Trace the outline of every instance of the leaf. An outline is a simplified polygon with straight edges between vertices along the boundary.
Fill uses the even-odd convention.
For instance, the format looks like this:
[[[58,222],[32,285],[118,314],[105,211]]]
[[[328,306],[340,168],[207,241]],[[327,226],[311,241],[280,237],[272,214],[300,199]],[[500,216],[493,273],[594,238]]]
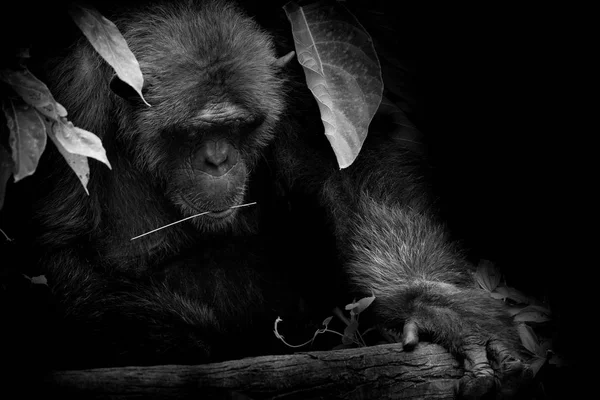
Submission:
[[[14,167],[14,163],[10,154],[5,148],[4,146],[0,144],[0,210],[2,210],[6,192],[6,187],[9,177],[12,175]]]
[[[69,153],[93,158],[102,162],[110,168],[112,168],[107,158],[105,150],[100,139],[94,134],[83,129],[76,127],[69,121],[64,120],[52,123],[52,131],[65,150]]]
[[[36,108],[39,112],[53,120],[58,121],[60,117],[66,117],[67,112],[63,106],[54,99],[47,86],[33,75],[28,69],[24,68],[20,70],[13,70],[5,69],[0,72],[0,78],[11,86],[15,92],[17,92],[26,103]]]
[[[540,356],[544,356],[544,355],[540,346],[536,335],[532,328],[527,325],[522,323],[518,325],[518,330],[521,341],[525,348],[535,354]]]
[[[350,303],[345,306],[345,310],[350,311],[348,310],[353,310],[354,308],[358,306],[358,304],[354,301],[351,303]]]
[[[38,165],[39,159],[45,148],[47,140],[46,135],[46,125],[41,116],[36,109],[24,103],[19,104],[7,98],[3,103],[3,110],[6,117],[8,127],[10,132],[9,139],[14,165],[14,176],[15,182],[34,173]]]
[[[322,324],[326,327],[327,327],[329,323],[330,323],[333,317],[334,316],[330,316],[328,317],[324,320]]]
[[[369,125],[382,100],[383,84],[379,62],[370,37],[357,20],[341,6],[314,4],[301,7],[292,1],[285,5],[284,9],[291,24],[298,61],[303,67],[307,84],[318,104],[325,130],[325,134],[333,149],[340,168],[345,168],[351,165],[359,153],[367,134]]]
[[[501,278],[501,274],[498,268],[494,266],[493,262],[486,260],[480,260],[480,261],[475,274],[475,278],[478,284],[485,290],[489,292],[494,291],[500,282]]]
[[[507,308],[507,311],[510,316],[513,317],[520,312],[523,308],[524,307],[511,307]],[[494,297],[494,293],[492,293],[492,297]]]
[[[345,306],[346,311],[347,310],[352,310],[355,314],[359,314],[371,305],[371,303],[375,300],[375,296],[373,294],[373,296],[361,298],[361,299],[355,302],[349,304]]]
[[[521,292],[514,288],[505,286],[498,286],[491,294],[492,297],[498,299],[510,299],[517,303],[527,304],[531,303],[532,300],[527,296]]]
[[[515,315],[514,320],[518,322],[533,322],[540,323],[550,321],[550,311],[544,307],[533,305],[529,305],[521,310]]]
[[[114,23],[102,16],[97,10],[73,4],[69,11],[72,18],[94,48],[114,70],[120,80],[130,85],[139,95],[146,105],[150,106],[143,97],[141,92],[143,85],[143,76],[137,60],[120,32]]]
[[[31,58],[30,52],[29,48],[18,48],[15,55],[18,58],[28,59]]]
[[[344,330],[344,334],[342,338],[342,343],[345,344],[349,344],[354,342],[355,340],[355,335],[358,328],[358,322],[357,320],[353,320],[350,324],[346,326]]]
[[[89,196],[89,192],[87,189],[87,184],[89,180],[89,167],[87,157],[80,155],[71,153],[67,151],[56,136],[54,132],[55,129],[51,128],[52,129],[48,129],[48,135],[56,146],[67,162],[67,163],[76,174],[83,186],[85,191]]]
[[[47,280],[45,276],[46,275],[41,275],[33,277],[30,277],[24,274],[22,275],[27,279],[31,281],[31,283],[36,284],[46,285],[47,287]]]
[[[504,286],[500,286],[502,287],[497,287],[494,291],[490,293],[490,296],[495,299],[502,300],[504,300],[508,298],[508,292],[506,287]],[[480,283],[479,280],[478,283]]]
[[[50,136],[69,165],[75,172],[82,183],[87,194],[87,183],[89,179],[89,167],[86,157],[92,157],[104,163],[111,168],[100,139],[92,133],[75,126],[66,119],[67,112],[63,106],[54,99],[47,86],[24,68],[19,70],[13,70],[5,69],[0,71],[0,79],[7,83],[19,94],[26,104],[18,104],[11,100],[2,104],[10,132],[9,140],[12,151],[12,157],[14,161],[14,176],[16,181],[35,173],[39,159],[45,148],[47,140],[46,133]],[[0,181],[0,209],[3,201],[6,181]],[[3,161],[0,178],[4,179],[6,166]]]
[[[552,354],[553,353],[551,349],[552,347],[552,341],[548,339],[541,341],[540,342],[540,349],[544,354],[548,354],[549,350]]]
[[[530,367],[532,371],[534,377],[535,377],[541,368],[546,362],[546,358],[544,357],[535,357],[535,359],[530,363]]]
[[[549,360],[549,363],[558,367],[562,367],[567,365],[567,362],[559,355],[555,353],[552,353],[552,355]]]
[[[506,286],[505,289],[508,298],[518,303],[528,304],[532,302],[532,299],[520,291],[512,287],[511,287]]]
[[[34,284],[39,284],[48,286],[47,285],[47,280],[45,276],[46,275],[40,275],[31,278],[31,282]]]

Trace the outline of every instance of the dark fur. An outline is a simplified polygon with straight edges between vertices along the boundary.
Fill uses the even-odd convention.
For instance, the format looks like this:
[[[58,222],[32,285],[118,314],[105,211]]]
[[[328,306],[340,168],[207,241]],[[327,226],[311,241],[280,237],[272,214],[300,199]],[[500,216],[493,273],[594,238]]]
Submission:
[[[286,275],[311,285],[309,294],[335,286],[321,283],[340,262],[356,293],[378,297],[373,308],[382,322],[399,330],[408,321],[461,357],[470,358],[475,345],[506,356],[517,356],[518,338],[504,307],[476,288],[468,261],[448,239],[443,226],[436,220],[423,173],[421,156],[406,148],[401,133],[390,134],[383,117],[376,120],[357,162],[341,172],[322,133],[321,123],[311,99],[273,63],[276,58],[271,37],[235,8],[220,2],[154,6],[117,18],[118,25],[138,59],[147,82],[143,91],[151,109],[132,99],[123,99],[108,91],[112,71],[82,39],[69,56],[53,64],[46,79],[57,99],[67,108],[74,123],[101,136],[114,170],[93,164],[89,198],[69,173],[61,174],[53,192],[41,200],[38,220],[44,229],[36,241],[51,287],[59,302],[64,345],[74,347],[92,343],[85,353],[64,352],[65,366],[87,366],[174,362],[201,362],[243,355],[271,335],[273,311],[279,302],[277,286]],[[249,176],[243,192],[245,201],[259,200],[258,207],[239,210],[233,218],[219,224],[200,217],[131,242],[129,238],[215,205],[202,191],[208,186],[195,173],[194,156],[208,136],[215,134],[230,141],[239,152]],[[261,123],[248,132],[228,119],[212,121],[232,127],[225,132],[213,132],[213,124],[206,124],[207,104],[233,101]],[[332,250],[331,242],[338,246],[332,257],[320,256],[319,250]],[[179,192],[197,201],[194,207],[180,201]],[[475,376],[489,370],[473,367]]]

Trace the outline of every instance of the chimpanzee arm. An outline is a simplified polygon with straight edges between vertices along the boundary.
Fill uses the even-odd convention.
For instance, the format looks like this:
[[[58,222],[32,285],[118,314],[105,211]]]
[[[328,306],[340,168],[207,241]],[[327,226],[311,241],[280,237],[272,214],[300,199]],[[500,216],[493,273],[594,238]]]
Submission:
[[[448,240],[442,228],[425,209],[384,203],[369,196],[366,190],[359,194],[358,209],[349,219],[343,240],[346,244],[343,250],[348,255],[346,267],[354,284],[366,294],[376,295],[375,312],[384,325],[403,329],[403,344],[406,349],[411,349],[418,343],[420,333],[447,347],[454,354],[465,359],[465,368],[468,372],[463,381],[463,392],[477,396],[489,391],[498,384],[506,395],[514,388],[504,382],[521,374],[522,367],[518,361],[520,344],[515,328],[503,304],[475,286],[466,261]],[[387,185],[384,179],[380,184]]]
[[[437,219],[434,205],[430,198],[426,181],[427,168],[420,154],[406,145],[406,136],[402,130],[389,133],[376,129],[385,125],[375,121],[361,152],[356,161],[346,169],[331,168],[324,178],[321,195],[333,222],[340,255],[344,260],[346,270],[356,288],[366,295],[376,295],[374,307],[381,324],[403,330],[403,343],[406,349],[411,349],[418,343],[419,335],[427,335],[465,361],[466,374],[461,383],[461,394],[477,396],[499,387],[502,393],[510,395],[515,388],[513,382],[523,376],[523,365],[518,361],[520,344],[516,330],[504,305],[476,287],[470,265],[457,246],[450,241],[444,227]]]

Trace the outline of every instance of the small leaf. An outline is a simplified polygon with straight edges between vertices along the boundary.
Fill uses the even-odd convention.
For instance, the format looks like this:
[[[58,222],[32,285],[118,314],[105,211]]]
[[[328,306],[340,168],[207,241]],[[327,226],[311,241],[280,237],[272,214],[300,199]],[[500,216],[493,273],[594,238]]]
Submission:
[[[371,296],[362,298],[356,303],[358,303],[358,307],[359,309],[354,311],[358,314],[368,308],[376,298],[374,294]]]
[[[548,354],[549,350],[552,354],[553,353],[551,349],[552,347],[552,341],[548,339],[541,341],[540,346],[541,351],[545,354]]]
[[[544,307],[533,305],[529,305],[521,310],[515,315],[514,320],[518,322],[533,322],[540,323],[550,321],[550,311]]]
[[[67,152],[74,154],[93,158],[102,162],[110,168],[112,168],[107,158],[105,150],[100,139],[94,134],[83,129],[76,127],[69,121],[64,120],[52,123],[52,130],[56,138]]]
[[[29,48],[20,48],[16,50],[16,52],[15,56],[18,58],[27,59],[31,58],[30,52]]]
[[[47,86],[33,75],[28,69],[24,68],[20,70],[13,70],[5,69],[0,72],[0,78],[11,86],[21,97],[26,103],[34,107],[42,114],[53,120],[58,121],[60,117],[66,117],[67,112],[63,106],[54,99]]]
[[[546,358],[544,357],[535,357],[533,361],[530,363],[530,367],[532,371],[534,377],[536,376],[539,371],[546,362]]]
[[[354,309],[354,308],[358,306],[359,305],[355,302],[357,301],[352,301],[354,302],[350,303],[345,306],[345,310],[349,311]]]
[[[49,127],[48,131],[48,135],[56,146],[67,162],[67,163],[75,173],[82,184],[85,191],[89,196],[87,188],[87,184],[89,180],[89,174],[90,174],[88,162],[87,157],[80,155],[71,153],[67,151],[56,136],[53,129]]]
[[[506,289],[507,297],[512,300],[518,303],[528,304],[532,302],[532,299],[520,291],[512,287],[506,287]]]
[[[120,80],[130,85],[139,95],[146,105],[150,106],[145,100],[142,95],[141,90],[143,86],[143,76],[137,60],[120,32],[114,23],[104,17],[96,10],[92,8],[85,8],[74,4],[69,11],[72,18],[94,48],[115,71]]]
[[[532,328],[525,324],[519,324],[518,329],[519,334],[521,341],[525,348],[535,354],[541,356],[545,355],[540,353],[542,353],[541,347],[539,345],[537,337],[534,332]]]
[[[16,103],[8,98],[3,103],[3,110],[6,117],[8,127],[10,132],[9,139],[15,171],[14,172],[14,179],[17,181],[34,173],[38,165],[39,159],[45,148],[47,139],[46,136],[46,126],[41,116],[36,109],[24,103]]]
[[[345,306],[346,311],[347,310],[352,310],[354,314],[359,314],[371,305],[371,303],[375,300],[375,296],[373,294],[373,296],[361,298],[361,299],[355,302],[349,304]]]
[[[509,307],[508,309],[507,307],[508,314],[513,317],[521,311],[524,307]],[[494,297],[494,293],[492,293],[492,297]]]
[[[549,360],[549,363],[558,367],[562,367],[567,365],[567,364],[563,358],[559,355],[555,353],[552,353],[552,355]]]
[[[327,327],[329,323],[330,323],[333,317],[334,316],[330,316],[328,317],[324,320],[322,324],[326,327]]]
[[[45,276],[46,275],[40,275],[31,278],[31,282],[34,284],[39,284],[48,286],[47,285],[47,280]]]
[[[355,335],[358,328],[358,322],[357,320],[353,320],[344,330],[344,334],[342,338],[342,343],[344,344],[348,344],[353,343],[355,339]]]
[[[47,285],[47,279],[46,279],[45,275],[41,275],[33,277],[31,277],[25,274],[22,274],[22,276],[28,280],[33,284],[39,284],[48,286]]]
[[[380,65],[371,38],[354,16],[339,5],[316,3],[301,7],[292,1],[283,6],[291,25],[298,61],[303,67],[307,84],[318,104],[326,135],[334,151],[340,168],[345,168],[351,165],[359,153],[367,134],[369,125],[382,100],[383,84]]]
[[[491,291],[490,296],[495,299],[500,300],[504,300],[507,298],[507,294],[505,290],[502,290],[502,288],[497,288],[492,292]]]
[[[498,286],[491,294],[492,297],[498,299],[509,299],[517,303],[528,304],[532,302],[530,298],[521,292],[514,288],[506,286]]]
[[[500,282],[501,278],[501,274],[498,268],[494,266],[493,262],[486,260],[481,260],[478,265],[477,270],[475,274],[475,278],[478,284],[485,290],[489,292],[494,291]]]

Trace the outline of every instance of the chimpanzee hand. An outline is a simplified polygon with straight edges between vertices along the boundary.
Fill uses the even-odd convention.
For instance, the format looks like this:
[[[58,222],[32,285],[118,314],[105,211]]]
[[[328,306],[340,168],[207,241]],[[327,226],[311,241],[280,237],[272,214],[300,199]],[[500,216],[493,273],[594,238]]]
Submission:
[[[419,341],[419,337],[425,336],[442,345],[464,362],[465,375],[459,382],[458,393],[460,398],[513,398],[523,391],[532,374],[522,359],[523,355],[517,331],[502,303],[489,297],[485,292],[475,289],[461,289],[449,284],[433,282],[423,282],[419,284],[409,286],[399,294],[386,298],[379,298],[379,314],[384,323],[395,325],[404,320],[403,343],[405,349],[409,350],[415,347]]]

